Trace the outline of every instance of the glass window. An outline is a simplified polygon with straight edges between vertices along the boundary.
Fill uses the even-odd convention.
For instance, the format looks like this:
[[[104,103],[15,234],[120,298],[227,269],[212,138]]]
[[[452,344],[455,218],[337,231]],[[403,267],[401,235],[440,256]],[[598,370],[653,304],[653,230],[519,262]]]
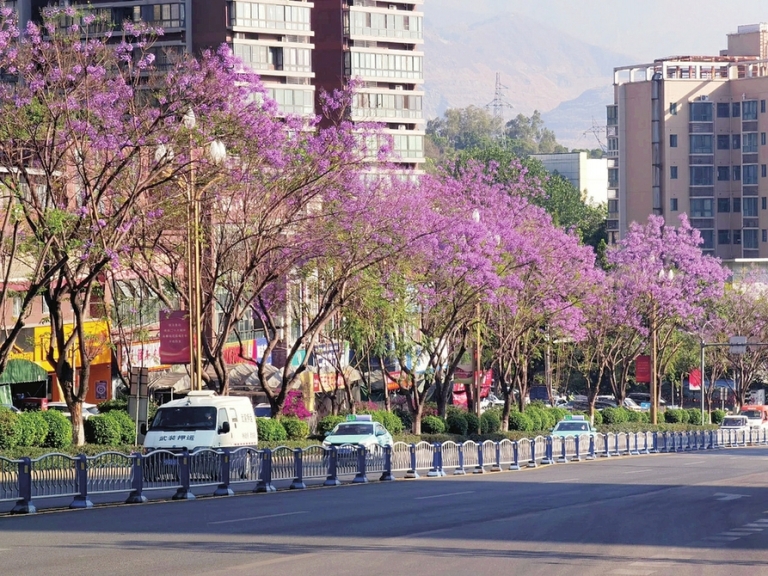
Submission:
[[[763,98],[760,102],[760,111],[761,113],[765,113],[766,111],[766,100],[764,99]]]
[[[730,212],[730,198],[718,198],[717,203],[717,209],[718,213],[726,213]]]
[[[713,119],[713,107],[711,102],[690,102],[690,121],[698,121],[711,122]]]
[[[713,151],[713,139],[712,135],[704,135],[694,134],[690,136],[690,154],[711,154]]]
[[[741,230],[733,230],[732,233],[733,244],[738,245],[742,244],[741,243],[742,236],[741,235]]]
[[[714,166],[690,166],[690,184],[694,186],[708,186],[713,184]]]
[[[676,134],[670,134],[669,140],[670,144],[669,144],[671,148],[677,147],[678,142],[678,138]]]
[[[671,198],[670,201],[670,209],[673,213],[674,212],[678,211],[678,199],[676,198]]]
[[[732,168],[733,180],[736,181],[740,181],[741,179],[741,167],[739,166],[733,166]]]
[[[737,102],[732,104],[732,117],[736,118],[741,116],[740,109],[740,103]]]
[[[677,179],[678,177],[678,167],[676,166],[671,166],[670,169],[670,179]]]
[[[741,212],[741,198],[733,198],[733,213],[737,213]]]
[[[742,210],[744,217],[758,217],[758,201],[757,197],[744,197],[742,203]]]
[[[761,208],[762,210],[766,210],[768,207],[768,198],[764,197],[762,197],[761,200]]]
[[[740,135],[737,134],[732,136],[732,149],[736,150],[741,148],[741,139]]]
[[[677,103],[670,103],[669,109],[670,115],[677,115]]]
[[[691,212],[691,217],[696,218],[705,218],[713,216],[713,199],[709,198],[695,198],[690,200]]]
[[[721,245],[726,245],[730,244],[730,230],[718,230],[718,244]]]
[[[742,119],[746,121],[749,120],[757,120],[757,103],[756,99],[755,101],[749,101],[743,102]]]
[[[764,132],[762,132],[760,136],[760,142],[762,146],[766,145],[766,133]]]
[[[730,147],[730,135],[717,135],[717,150],[728,150]]]
[[[717,169],[717,177],[718,181],[730,181],[730,166],[719,166]]]
[[[761,177],[765,178],[767,175],[767,168],[765,164],[764,164],[762,165],[761,166]]]
[[[743,231],[743,244],[745,249],[758,249],[758,229],[747,229]]]
[[[717,103],[717,118],[730,118],[730,108],[729,103]]]
[[[701,248],[705,250],[709,250],[714,249],[714,230],[699,230],[703,241]]]
[[[768,230],[764,229],[762,231],[762,241],[763,243],[768,242]]]
[[[744,185],[758,184],[757,167],[756,163],[755,165],[744,165],[742,168],[742,181]]]
[[[744,133],[742,136],[742,152],[746,154],[747,153],[756,153],[758,149],[758,135],[755,131],[755,133]]]

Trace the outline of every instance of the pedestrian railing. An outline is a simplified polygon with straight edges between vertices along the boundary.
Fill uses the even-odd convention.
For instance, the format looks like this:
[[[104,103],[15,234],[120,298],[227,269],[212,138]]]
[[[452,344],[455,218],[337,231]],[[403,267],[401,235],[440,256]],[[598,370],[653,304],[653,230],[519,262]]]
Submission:
[[[383,447],[346,446],[261,449],[250,448],[186,451],[155,450],[146,454],[107,452],[92,456],[51,453],[35,459],[23,458],[16,460],[0,457],[0,501],[17,501],[12,513],[35,513],[34,502],[46,498],[73,497],[70,508],[90,508],[92,495],[128,493],[127,503],[146,502],[145,492],[175,490],[174,499],[195,499],[192,489],[213,488],[213,495],[233,495],[232,485],[255,484],[254,492],[275,491],[274,481],[290,482],[290,489],[306,488],[305,479],[320,479],[328,486],[341,484],[341,477],[356,483],[369,481],[369,476],[384,481],[395,479],[394,473],[404,473],[405,478],[434,477],[449,474],[476,474],[558,463],[563,464],[590,459],[740,447],[768,444],[768,431],[755,429],[750,431],[724,430],[590,434],[563,437],[541,436],[516,440],[455,442],[410,444],[399,442]]]

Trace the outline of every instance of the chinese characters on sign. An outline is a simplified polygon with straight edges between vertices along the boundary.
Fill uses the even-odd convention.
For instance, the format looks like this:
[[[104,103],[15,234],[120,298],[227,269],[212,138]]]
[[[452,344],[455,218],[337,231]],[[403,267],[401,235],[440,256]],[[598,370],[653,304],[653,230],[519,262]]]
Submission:
[[[176,310],[178,311],[160,311],[160,364],[185,364],[190,362],[189,319],[188,311]]]

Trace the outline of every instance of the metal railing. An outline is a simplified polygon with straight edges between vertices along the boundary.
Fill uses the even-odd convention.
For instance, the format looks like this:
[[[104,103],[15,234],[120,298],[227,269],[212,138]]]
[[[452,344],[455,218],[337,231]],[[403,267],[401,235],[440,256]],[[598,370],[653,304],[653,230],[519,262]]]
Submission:
[[[725,430],[591,434],[564,437],[540,436],[528,439],[457,443],[452,441],[431,444],[423,441],[416,444],[397,442],[390,446],[368,448],[352,445],[325,447],[258,449],[248,448],[175,452],[158,449],[147,454],[107,452],[92,456],[51,453],[35,459],[25,458],[14,460],[0,457],[0,501],[17,501],[12,513],[33,513],[36,509],[33,502],[47,498],[73,497],[70,508],[90,508],[92,495],[128,493],[127,503],[146,502],[145,492],[175,490],[174,499],[195,499],[192,488],[215,487],[213,495],[233,495],[232,485],[255,484],[254,492],[270,492],[275,490],[274,481],[290,481],[290,489],[306,488],[305,479],[324,479],[324,484],[330,486],[341,484],[340,477],[352,478],[351,482],[367,482],[371,474],[383,481],[392,480],[396,471],[408,478],[444,476],[450,471],[454,474],[481,473],[620,456],[694,451],[768,444],[768,431],[754,429],[749,431]]]

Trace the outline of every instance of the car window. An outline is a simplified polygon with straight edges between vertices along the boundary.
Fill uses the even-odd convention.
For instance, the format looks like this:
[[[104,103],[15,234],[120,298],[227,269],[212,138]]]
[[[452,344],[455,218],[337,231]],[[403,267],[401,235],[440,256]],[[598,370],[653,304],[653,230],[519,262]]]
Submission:
[[[339,424],[333,434],[336,435],[367,435],[372,433],[372,426],[364,424],[356,424],[350,423],[348,424]]]

